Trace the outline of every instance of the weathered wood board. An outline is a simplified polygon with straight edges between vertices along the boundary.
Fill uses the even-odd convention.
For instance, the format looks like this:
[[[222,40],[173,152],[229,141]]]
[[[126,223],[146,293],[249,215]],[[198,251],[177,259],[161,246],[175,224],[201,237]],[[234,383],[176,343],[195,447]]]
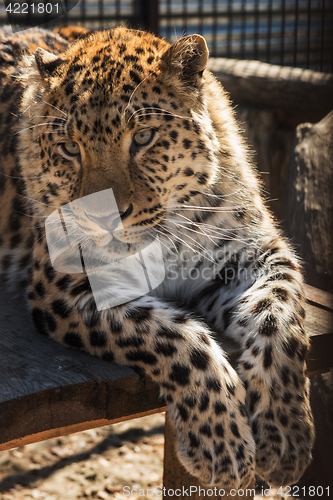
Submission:
[[[1,307],[0,312],[0,451],[53,437],[108,424],[165,410],[165,405],[159,397],[158,387],[150,380],[140,381],[139,376],[129,368],[117,366],[82,352],[72,350],[36,333],[23,297],[14,299],[3,290],[0,296]]]
[[[245,104],[274,110],[280,114],[285,113],[285,122],[294,127],[304,121],[317,122],[333,109],[333,74],[316,72],[311,70],[273,65],[253,60],[241,60],[222,58],[210,58],[207,67],[219,79],[235,104]]]
[[[131,370],[70,349],[59,345],[47,338],[35,333],[24,299],[12,297],[3,290],[0,297],[0,451],[37,441],[152,413],[166,410],[165,403],[160,399],[157,385],[149,380],[143,381]],[[313,335],[308,367],[310,375],[327,371],[332,367],[333,337],[333,306],[330,295],[311,287],[307,287],[308,300],[306,329]],[[236,352],[230,356],[232,361],[236,356]]]

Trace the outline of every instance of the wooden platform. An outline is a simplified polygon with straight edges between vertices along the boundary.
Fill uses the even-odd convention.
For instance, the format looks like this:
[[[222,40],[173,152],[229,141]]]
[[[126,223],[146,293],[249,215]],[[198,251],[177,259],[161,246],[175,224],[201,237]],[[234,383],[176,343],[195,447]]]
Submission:
[[[157,385],[148,380],[143,381],[130,369],[112,364],[91,356],[59,345],[47,338],[35,333],[28,311],[22,298],[15,299],[2,290],[0,297],[0,367],[0,451],[75,432],[167,410],[164,402],[160,399]],[[333,365],[333,299],[331,295],[309,286],[306,289],[308,302],[307,307],[306,328],[312,337],[312,345],[308,363],[309,375],[330,371]],[[166,430],[164,476],[164,484],[173,487],[199,484],[185,472],[178,462],[173,449],[172,431],[168,422]]]
[[[167,410],[164,403],[159,398],[158,386],[149,380],[140,381],[139,376],[131,369],[113,364],[87,354],[60,345],[51,340],[36,333],[28,310],[22,298],[15,299],[3,292],[0,295],[0,368],[0,451],[51,438],[150,414]]]

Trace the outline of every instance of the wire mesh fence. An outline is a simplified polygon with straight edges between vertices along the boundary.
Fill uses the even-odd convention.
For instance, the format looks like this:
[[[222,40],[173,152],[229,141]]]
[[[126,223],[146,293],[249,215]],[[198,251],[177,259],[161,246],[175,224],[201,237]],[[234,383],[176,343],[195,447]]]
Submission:
[[[318,71],[333,72],[333,0],[81,0],[72,9],[52,22],[48,22],[48,13],[44,13],[43,21],[47,27],[59,25],[78,24],[94,29],[108,28],[123,24],[135,29],[144,28],[173,41],[186,34],[199,33],[206,37],[211,56],[244,59],[254,59],[269,63],[313,69]],[[0,21],[4,25],[8,19],[4,3],[0,7]],[[19,22],[29,26],[29,18],[21,15]],[[68,8],[73,0],[65,1]],[[51,0],[42,0],[46,3]]]
[[[212,55],[244,59],[258,59],[262,61],[277,64],[310,68],[322,71],[332,71],[333,57],[333,2],[325,0],[203,0],[196,1],[188,0],[177,1],[167,0],[160,3],[160,33],[172,40],[184,32],[189,33],[198,32],[206,38]]]

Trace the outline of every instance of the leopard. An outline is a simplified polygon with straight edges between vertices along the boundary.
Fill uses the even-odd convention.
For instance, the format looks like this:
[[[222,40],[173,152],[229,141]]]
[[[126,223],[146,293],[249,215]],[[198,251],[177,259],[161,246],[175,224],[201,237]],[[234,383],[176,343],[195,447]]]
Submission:
[[[0,269],[4,285],[22,292],[30,308],[36,331],[69,347],[85,351],[106,361],[132,367],[138,374],[155,381],[169,410],[179,460],[188,472],[206,485],[221,485],[225,488],[245,488],[257,475],[273,487],[296,483],[310,462],[314,436],[306,363],[310,340],[304,328],[305,300],[302,264],[269,211],[263,187],[228,94],[207,67],[209,52],[205,39],[199,34],[183,36],[172,44],[152,33],[122,27],[91,32],[81,29],[54,32],[36,28],[14,34],[7,28],[0,30],[1,121],[0,126]],[[98,309],[86,269],[58,270],[53,266],[46,233],[46,222],[54,212],[95,194],[102,196],[112,189],[119,216],[95,203],[71,214],[85,237],[81,248],[98,248],[98,262],[106,262],[112,250],[120,258],[158,238],[165,271],[164,279],[148,292],[103,309]],[[232,362],[227,350],[231,344],[238,352],[237,362]]]

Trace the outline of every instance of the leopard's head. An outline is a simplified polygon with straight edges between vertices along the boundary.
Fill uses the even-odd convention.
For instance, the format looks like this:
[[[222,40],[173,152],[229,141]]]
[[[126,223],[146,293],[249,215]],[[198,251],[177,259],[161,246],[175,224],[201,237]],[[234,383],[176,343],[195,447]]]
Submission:
[[[110,231],[122,244],[138,242],[153,230],[161,231],[170,211],[182,206],[215,182],[218,175],[218,161],[215,153],[219,146],[207,107],[205,92],[205,79],[210,76],[205,69],[208,58],[208,52],[205,40],[199,35],[192,35],[181,39],[173,45],[148,33],[121,28],[110,31],[96,32],[75,43],[61,55],[54,55],[40,48],[35,52],[34,77],[38,90],[31,118],[33,125],[23,136],[23,146],[29,144],[30,154],[27,167],[37,178],[28,185],[29,194],[37,203],[38,211],[44,216],[67,203],[83,198],[84,203],[75,203],[74,215],[84,232],[102,247],[110,244]],[[87,196],[110,189],[114,193],[117,206],[107,203],[104,195]]]

